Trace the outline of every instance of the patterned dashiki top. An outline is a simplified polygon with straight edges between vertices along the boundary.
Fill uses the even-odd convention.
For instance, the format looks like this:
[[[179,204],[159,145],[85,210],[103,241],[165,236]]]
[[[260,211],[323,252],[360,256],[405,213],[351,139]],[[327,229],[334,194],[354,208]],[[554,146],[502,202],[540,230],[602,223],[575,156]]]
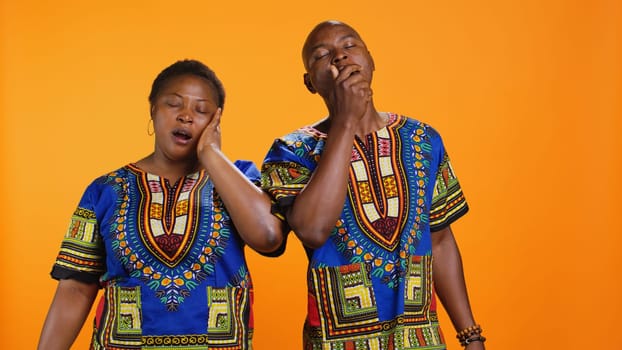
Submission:
[[[445,349],[444,340],[438,324],[432,278],[432,259],[431,232],[441,230],[467,212],[468,208],[439,134],[427,124],[389,112],[389,122],[386,126],[362,139],[357,138],[353,145],[347,194],[342,213],[325,244],[316,250],[305,248],[309,259],[308,274],[308,311],[304,329],[304,348],[309,350],[358,349]],[[321,156],[327,135],[311,127],[304,127],[275,141],[265,159],[262,168],[262,187],[269,192],[277,204],[274,209],[284,215],[286,209],[308,182]]]
[[[252,310],[252,286],[243,251],[243,242],[237,233],[205,170],[185,176],[172,186],[167,180],[129,165],[96,179],[86,190],[73,216],[51,274],[54,279],[72,278],[86,282],[100,283],[104,293],[97,308],[91,349],[250,349],[253,323]],[[259,184],[260,174],[252,162],[238,161],[234,164],[252,181]]]

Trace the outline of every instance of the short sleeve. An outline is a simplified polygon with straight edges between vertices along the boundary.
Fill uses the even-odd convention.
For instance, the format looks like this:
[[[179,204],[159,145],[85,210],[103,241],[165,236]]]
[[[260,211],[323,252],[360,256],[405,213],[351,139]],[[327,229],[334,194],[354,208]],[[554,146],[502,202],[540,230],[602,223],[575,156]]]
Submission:
[[[105,255],[96,215],[94,209],[94,205],[91,199],[91,186],[85,193],[77,208],[72,215],[69,227],[62,241],[60,251],[57,256],[51,274],[54,279],[73,279],[88,283],[98,283],[100,276],[104,274],[105,270]]]
[[[259,170],[253,162],[245,160],[238,160],[233,163],[247,178],[257,186],[261,186],[261,174]],[[286,237],[281,245],[281,246],[274,251],[266,253],[257,251],[260,255],[270,257],[277,257],[283,254],[285,249],[286,243]],[[284,219],[278,215],[274,215],[282,220]],[[274,201],[273,204],[274,207]]]
[[[261,175],[259,170],[256,166],[252,161],[244,160],[235,160],[234,164],[250,181],[259,186],[261,182]]]
[[[440,162],[437,172],[433,192],[432,203],[430,213],[430,231],[439,231],[448,226],[463,215],[468,211],[468,206],[457,178],[451,165],[450,160],[445,150],[442,146],[440,149]]]
[[[295,198],[306,185],[309,181],[312,174],[309,163],[299,156],[299,152],[294,148],[289,147],[284,142],[277,140],[272,146],[267,155],[262,166],[261,177],[262,188],[270,195],[274,202],[273,211],[277,216],[283,217],[288,207],[291,206]]]

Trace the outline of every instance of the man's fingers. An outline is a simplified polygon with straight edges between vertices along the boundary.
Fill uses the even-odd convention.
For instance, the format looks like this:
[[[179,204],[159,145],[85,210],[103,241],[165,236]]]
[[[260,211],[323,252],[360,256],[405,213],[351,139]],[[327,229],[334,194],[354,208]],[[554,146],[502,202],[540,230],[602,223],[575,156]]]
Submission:
[[[338,76],[335,79],[335,84],[339,84],[343,82],[348,81],[352,84],[357,83],[361,79],[365,79],[360,74],[362,67],[358,65],[353,64],[342,67],[338,72]],[[333,66],[331,64],[331,71],[334,76]]]
[[[333,79],[336,79],[339,74],[339,72],[338,68],[334,65],[331,64],[330,67],[331,72]]]

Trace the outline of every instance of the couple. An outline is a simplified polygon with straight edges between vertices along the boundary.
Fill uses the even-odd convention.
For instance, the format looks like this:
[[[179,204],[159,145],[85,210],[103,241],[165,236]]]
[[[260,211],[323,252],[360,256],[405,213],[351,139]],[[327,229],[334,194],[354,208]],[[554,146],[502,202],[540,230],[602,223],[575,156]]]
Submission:
[[[95,180],[85,191],[61,245],[51,276],[60,281],[40,336],[39,349],[69,349],[86,319],[100,287],[105,289],[97,307],[91,349],[252,349],[252,284],[243,253],[245,243],[263,255],[277,256],[283,252],[288,232],[292,230],[304,245],[309,259],[308,277],[309,305],[304,330],[304,349],[446,349],[435,308],[436,292],[450,315],[459,342],[469,350],[484,349],[484,340],[470,310],[459,252],[449,225],[469,210],[438,133],[428,125],[397,114],[375,111],[370,86],[375,64],[364,42],[353,28],[341,22],[329,21],[318,24],[309,34],[303,47],[304,83],[309,91],[321,95],[328,109],[328,117],[274,141],[259,172],[251,162],[230,162],[220,150],[220,120],[226,92],[214,72],[197,60],[178,61],[161,72],[154,80],[149,98],[155,145],[153,154]]]

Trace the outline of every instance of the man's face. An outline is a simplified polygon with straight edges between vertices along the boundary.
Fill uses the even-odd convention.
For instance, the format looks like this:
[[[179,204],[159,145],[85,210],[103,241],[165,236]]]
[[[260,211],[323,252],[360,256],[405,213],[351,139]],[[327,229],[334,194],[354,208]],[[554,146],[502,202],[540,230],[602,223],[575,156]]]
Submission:
[[[365,44],[356,31],[350,27],[344,24],[328,22],[320,25],[311,32],[306,41],[303,50],[303,62],[306,68],[305,81],[310,91],[319,93],[323,97],[327,96],[333,89],[334,74],[330,69],[340,71],[349,65],[358,65],[357,73],[363,74],[366,80],[371,82],[374,68],[374,62]]]

